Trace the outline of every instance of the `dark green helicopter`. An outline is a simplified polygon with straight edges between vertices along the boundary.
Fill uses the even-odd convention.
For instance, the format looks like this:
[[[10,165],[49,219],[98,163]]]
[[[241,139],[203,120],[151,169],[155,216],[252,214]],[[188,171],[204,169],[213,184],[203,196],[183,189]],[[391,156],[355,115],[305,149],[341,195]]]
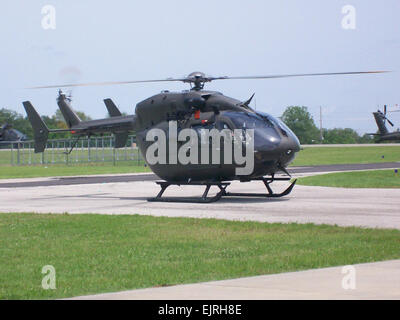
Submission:
[[[89,83],[77,84],[44,86],[32,88],[55,88],[80,86],[179,81],[190,84],[191,89],[180,92],[164,91],[146,99],[136,105],[135,115],[123,116],[110,98],[104,101],[111,117],[92,121],[81,121],[71,107],[71,100],[60,90],[57,102],[69,128],[65,130],[49,130],[29,101],[22,102],[34,130],[35,152],[44,152],[49,132],[68,131],[77,137],[112,132],[115,136],[115,148],[125,146],[129,132],[135,132],[138,146],[146,161],[155,174],[165,181],[156,182],[161,186],[161,190],[157,196],[148,201],[210,202],[219,200],[223,196],[246,196],[281,197],[289,194],[295,185],[295,179],[283,193],[274,193],[269,185],[274,181],[291,179],[286,169],[300,149],[300,143],[295,134],[281,121],[268,114],[251,109],[250,103],[254,95],[245,102],[225,96],[220,92],[204,90],[205,83],[217,80],[240,79],[268,79],[293,77],[379,73],[384,71],[368,71],[362,72],[321,73],[259,76],[219,77],[206,76],[203,72],[194,72],[183,78],[157,80]],[[169,161],[173,158],[177,158],[177,154],[186,142],[178,140],[172,154],[171,123],[176,123],[177,134],[186,129],[191,129],[200,136],[205,129],[224,132],[232,137],[238,132],[242,132],[244,138],[240,143],[247,146],[251,141],[253,169],[250,173],[239,175],[236,170],[244,165],[233,161],[226,161],[226,153],[230,147],[223,144],[208,144],[204,147],[201,142],[184,150],[186,155],[199,154],[205,148],[209,148],[210,161],[185,163]],[[148,134],[152,129],[158,129],[166,134],[166,163],[150,163],[145,155],[157,139],[149,141]],[[204,185],[206,188],[201,198],[189,198],[180,197],[168,198],[161,196],[169,185]],[[232,180],[244,182],[261,179],[267,189],[267,193],[230,193],[225,190]],[[220,189],[214,197],[207,197],[211,185]],[[211,152],[218,152],[221,161],[214,163],[211,158]],[[286,173],[286,177],[275,177],[276,172]],[[252,136],[248,137],[246,132],[252,131]]]

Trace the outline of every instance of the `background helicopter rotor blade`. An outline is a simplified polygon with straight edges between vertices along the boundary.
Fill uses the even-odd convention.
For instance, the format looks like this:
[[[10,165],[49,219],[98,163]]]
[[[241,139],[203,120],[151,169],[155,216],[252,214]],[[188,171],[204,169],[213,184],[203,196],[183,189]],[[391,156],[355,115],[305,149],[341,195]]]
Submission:
[[[387,120],[389,124],[393,127],[394,125],[389,119],[385,117],[385,120]]]
[[[387,120],[389,124],[393,127],[394,125],[387,117],[386,115],[388,111],[387,110],[387,105],[384,105],[384,107],[383,118],[384,124]]]
[[[208,82],[215,80],[227,80],[236,79],[240,80],[253,79],[267,79],[286,78],[295,77],[318,76],[344,75],[365,74],[372,74],[390,72],[388,71],[358,71],[356,72],[348,72],[326,73],[291,74],[274,75],[254,76],[237,76],[231,77],[227,76],[217,77],[207,76],[202,73],[193,73],[188,76],[184,78],[171,78],[163,79],[145,80],[123,81],[96,82],[80,83],[60,84],[56,85],[40,86],[28,87],[28,89],[58,88],[69,87],[96,86],[114,85],[125,84],[145,83],[160,82],[170,82],[177,81],[189,83]]]
[[[120,81],[98,82],[79,83],[75,84],[61,84],[57,85],[41,86],[29,87],[26,89],[36,89],[53,88],[74,87],[95,86],[117,85],[124,84],[144,83],[159,82],[181,81],[183,81],[186,79],[174,79],[170,78],[168,79],[148,80],[126,81]]]

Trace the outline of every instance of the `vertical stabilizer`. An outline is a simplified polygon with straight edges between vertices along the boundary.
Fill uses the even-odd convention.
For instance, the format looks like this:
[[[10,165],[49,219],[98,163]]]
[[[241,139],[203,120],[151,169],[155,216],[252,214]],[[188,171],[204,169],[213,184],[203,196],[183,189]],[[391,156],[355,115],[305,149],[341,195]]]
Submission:
[[[122,116],[121,112],[119,110],[112,100],[108,98],[109,99],[104,99],[104,102],[106,106],[109,113],[110,117]]]
[[[48,138],[49,130],[46,125],[41,118],[34,108],[30,101],[24,101],[23,104],[27,114],[30,122],[34,131],[34,147],[35,153],[44,152]]]

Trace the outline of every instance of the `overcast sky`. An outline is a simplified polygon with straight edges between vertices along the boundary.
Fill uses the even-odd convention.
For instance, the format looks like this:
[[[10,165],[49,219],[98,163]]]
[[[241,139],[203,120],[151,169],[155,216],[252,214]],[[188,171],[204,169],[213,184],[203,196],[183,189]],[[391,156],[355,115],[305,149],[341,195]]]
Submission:
[[[328,128],[339,127],[352,127],[360,133],[377,131],[371,112],[385,103],[394,108],[400,101],[400,0],[375,1],[355,0],[344,1],[332,0],[279,0],[274,1],[254,0],[193,1],[189,0],[147,1],[121,1],[1,0],[0,5],[1,18],[0,23],[0,108],[12,109],[24,114],[22,101],[30,99],[41,115],[52,115],[56,110],[57,89],[28,90],[23,87],[75,82],[159,79],[170,77],[180,77],[197,70],[216,76],[256,75],[374,70],[393,70],[390,74],[262,80],[241,80],[217,81],[206,85],[208,89],[221,91],[226,95],[245,101],[254,91],[257,109],[279,117],[288,105],[303,105],[308,107],[315,121],[319,123],[319,105],[323,108],[323,126]],[[122,111],[132,114],[136,103],[164,89],[179,91],[188,88],[184,83],[163,83],[79,88],[73,89],[73,106],[95,118],[102,118],[107,114],[102,99],[111,97]],[[42,8],[51,4],[56,10],[56,28],[45,30],[42,26]],[[351,4],[356,10],[355,29],[344,29],[342,7]],[[396,127],[400,127],[400,112],[390,115]]]

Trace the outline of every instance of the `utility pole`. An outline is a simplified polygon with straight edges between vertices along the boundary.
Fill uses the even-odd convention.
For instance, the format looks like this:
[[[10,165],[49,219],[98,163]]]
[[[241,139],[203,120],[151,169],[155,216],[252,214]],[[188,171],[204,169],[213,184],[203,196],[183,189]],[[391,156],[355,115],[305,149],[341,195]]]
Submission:
[[[322,122],[322,106],[320,106],[320,140],[322,144],[323,141],[323,137]]]

